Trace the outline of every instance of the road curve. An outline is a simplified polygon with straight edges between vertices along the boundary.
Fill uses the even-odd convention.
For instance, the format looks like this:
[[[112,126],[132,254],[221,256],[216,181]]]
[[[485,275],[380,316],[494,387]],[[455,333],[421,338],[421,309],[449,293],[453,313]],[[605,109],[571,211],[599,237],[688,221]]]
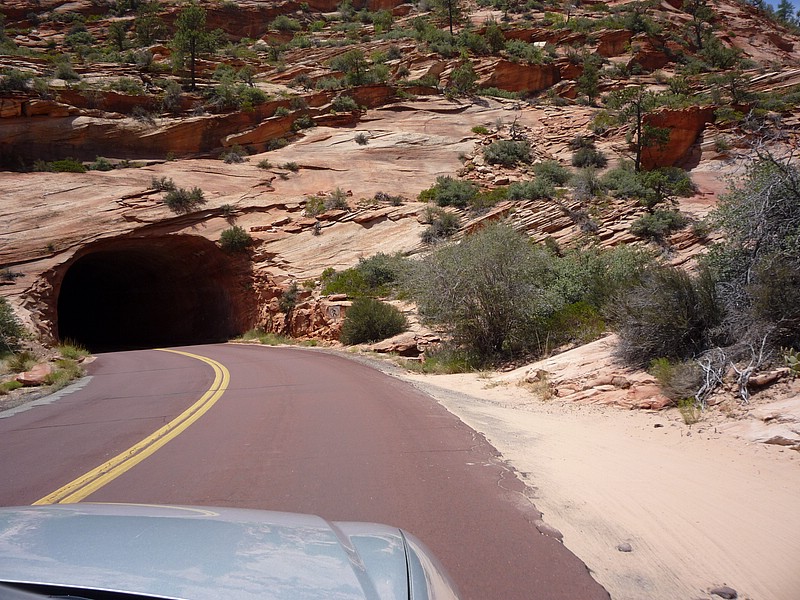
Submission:
[[[427,396],[408,385],[364,365],[333,354],[309,350],[227,344],[181,349],[216,360],[230,371],[230,382],[223,396],[197,421],[146,459],[87,497],[86,501],[232,506],[319,514],[327,519],[383,522],[405,528],[424,540],[450,571],[465,599],[608,599],[608,594],[590,577],[585,566],[555,539],[540,534],[532,522],[540,516],[523,495],[524,487],[483,438]],[[101,355],[89,369],[94,379],[83,389],[57,401],[0,420],[0,482],[0,504],[30,504],[142,440],[179,415],[209,389],[215,376],[211,367],[191,357],[152,350]]]

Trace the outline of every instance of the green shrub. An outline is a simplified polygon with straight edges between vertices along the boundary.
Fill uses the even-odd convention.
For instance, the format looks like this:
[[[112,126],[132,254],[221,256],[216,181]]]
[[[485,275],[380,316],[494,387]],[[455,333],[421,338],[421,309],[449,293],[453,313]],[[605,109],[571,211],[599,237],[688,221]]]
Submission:
[[[337,187],[325,197],[324,204],[325,210],[349,210],[350,208],[347,198],[347,194],[341,188]]]
[[[243,251],[253,242],[252,237],[241,227],[235,225],[222,231],[220,238],[220,245],[223,250],[230,251]]]
[[[602,152],[593,147],[584,147],[574,151],[571,162],[574,167],[587,167],[592,166],[601,168],[605,167],[607,163],[607,159]]]
[[[203,192],[199,187],[194,187],[190,190],[180,188],[169,190],[163,200],[169,209],[177,213],[188,213],[206,203]]]
[[[311,196],[307,198],[304,211],[307,216],[316,216],[328,210],[349,210],[349,206],[347,203],[345,194],[338,187],[335,191],[323,196]]]
[[[362,258],[356,266],[339,272],[330,269],[323,272],[322,281],[322,295],[343,293],[351,297],[369,296],[374,297],[388,295],[406,274],[409,268],[408,260],[398,254],[392,255],[378,253],[368,258]]]
[[[272,168],[273,166],[271,162],[267,159],[265,158],[258,162],[257,167],[261,169],[268,170]]]
[[[682,228],[688,223],[687,217],[675,209],[657,209],[651,213],[645,214],[631,224],[631,232],[638,237],[659,241],[669,234]]]
[[[422,191],[419,196],[420,200],[425,201],[432,200],[440,207],[448,206],[461,207],[465,207],[470,201],[474,199],[478,192],[478,187],[467,181],[456,179],[450,176],[438,176],[435,185],[431,188]]]
[[[271,28],[283,32],[288,32],[299,31],[301,28],[300,22],[295,19],[291,18],[286,15],[278,15],[270,24]]]
[[[566,343],[584,344],[599,338],[606,329],[605,323],[597,307],[582,299],[581,301],[566,305],[555,312],[548,319],[545,326],[548,333],[549,343],[554,346]]]
[[[339,95],[332,100],[331,104],[331,108],[337,112],[353,112],[359,110],[359,105],[353,97],[346,95]]]
[[[300,168],[298,163],[293,161],[283,163],[282,168],[294,173],[298,172]]]
[[[499,186],[497,187],[481,191],[469,202],[469,208],[474,211],[482,211],[493,206],[499,202],[507,199],[508,195],[508,187],[504,186]]]
[[[479,231],[466,237],[458,245],[444,245],[417,263],[409,285],[423,318],[440,324],[450,332],[455,343],[483,362],[526,351],[537,344],[537,328],[553,306],[551,300],[543,291],[553,259],[544,249],[532,247],[527,237],[502,224],[489,224]]]
[[[512,39],[506,41],[505,47],[505,51],[512,60],[521,60],[533,64],[542,64],[548,61],[547,56],[543,50],[537,46],[520,40]]]
[[[177,187],[172,179],[165,176],[163,176],[160,178],[154,176],[151,180],[150,188],[159,191],[173,191],[177,189]]]
[[[56,390],[61,389],[73,381],[83,376],[85,371],[76,360],[66,359],[59,359],[55,361],[55,369],[45,377],[45,384]]]
[[[593,119],[589,124],[589,129],[594,133],[598,135],[602,135],[611,128],[617,125],[617,119],[609,110],[602,110],[597,112]]]
[[[531,180],[511,183],[508,188],[507,193],[508,200],[522,200],[549,199],[555,197],[555,189],[551,181],[545,178],[538,178]]]
[[[306,198],[304,209],[305,216],[312,217],[320,214],[325,211],[325,199],[320,196],[310,196]]]
[[[65,158],[65,159],[53,161],[48,164],[48,170],[56,172],[84,173],[88,170],[81,162],[71,158]]]
[[[609,302],[613,302],[615,297],[628,289],[641,283],[643,276],[652,265],[654,256],[648,251],[627,246],[623,246],[610,249],[600,249],[595,247],[570,250],[564,253],[558,248],[553,249],[558,253],[553,265],[553,277],[548,286],[550,292],[563,301],[565,306],[585,302],[599,311],[603,310]]]
[[[109,171],[114,170],[115,166],[107,159],[103,157],[98,156],[93,163],[88,166],[89,170],[105,171]]]
[[[487,87],[483,88],[480,88],[476,91],[477,95],[487,97],[500,98],[512,100],[519,100],[523,95],[519,92],[514,92],[494,87]]]
[[[688,174],[684,170],[674,167],[665,167],[647,171],[636,172],[631,163],[624,163],[604,174],[602,181],[603,186],[613,191],[615,196],[627,198],[635,198],[643,205],[651,209],[661,203],[670,201],[679,196],[687,196],[693,194],[694,186]]]
[[[678,407],[685,424],[690,425],[697,423],[700,419],[702,414],[701,406],[695,398],[688,397],[679,399],[677,402]]]
[[[465,60],[452,70],[447,91],[448,95],[453,96],[465,95],[473,92],[478,76],[472,64],[469,60]]]
[[[144,95],[145,91],[140,81],[126,77],[122,77],[108,84],[108,87],[112,90],[131,95]]]
[[[674,402],[679,402],[683,400],[693,400],[695,395],[703,384],[703,371],[695,361],[676,361],[665,358],[659,358],[651,361],[648,372],[656,378],[663,393]]]
[[[14,390],[18,389],[22,387],[21,383],[15,380],[10,380],[12,381],[8,381],[0,383],[0,396],[5,395]]]
[[[422,373],[431,374],[450,374],[470,372],[475,370],[480,366],[480,362],[478,361],[465,350],[451,345],[442,345],[432,350],[426,351],[422,362],[412,361],[405,362],[405,366],[410,370]]]
[[[557,160],[547,160],[533,165],[532,170],[537,177],[548,180],[555,186],[563,186],[570,180],[571,174],[569,170],[561,165]]]
[[[714,279],[707,270],[694,277],[676,268],[663,267],[647,273],[642,283],[630,289],[609,306],[610,317],[618,330],[620,341],[617,351],[621,358],[631,365],[645,366],[655,359],[688,360],[713,345],[715,328],[720,324],[722,313],[718,300]]]
[[[282,313],[290,313],[294,308],[296,306],[299,292],[299,288],[296,282],[293,282],[289,287],[282,292],[279,301],[279,308]]]
[[[311,116],[307,114],[301,114],[292,124],[292,130],[297,131],[304,129],[312,128],[316,126],[316,124]]]
[[[77,49],[82,46],[92,46],[95,42],[93,37],[82,23],[78,23],[71,27],[64,39],[65,43],[74,49]]]
[[[265,332],[261,329],[256,328],[247,331],[234,341],[257,342],[264,345],[274,346],[279,345],[290,345],[294,343],[294,339],[272,333]]]
[[[507,167],[512,167],[518,164],[529,164],[531,161],[530,144],[526,141],[498,140],[485,147],[483,151],[484,156],[487,162],[491,164],[498,164]]]
[[[30,370],[34,366],[39,362],[39,358],[33,352],[26,350],[16,352],[6,359],[6,367],[13,373],[18,373]]]
[[[400,281],[409,268],[408,259],[404,258],[401,254],[388,255],[383,253],[378,253],[368,258],[361,258],[356,268],[362,273],[365,282],[371,289],[379,295],[385,295],[388,291],[388,286],[395,284]]]
[[[58,345],[57,350],[63,359],[80,360],[90,355],[89,354],[88,350],[80,344],[70,341]]]
[[[247,151],[238,145],[234,145],[228,150],[221,153],[220,158],[227,164],[237,164],[245,162],[249,160],[247,156]]]
[[[476,134],[481,135],[486,135],[490,132],[489,131],[485,126],[477,125],[472,127],[471,131]]]
[[[33,79],[34,75],[31,73],[12,68],[7,68],[0,71],[0,76],[3,76],[0,80],[0,92],[20,91],[24,91],[28,89],[29,82]]]
[[[576,151],[580,149],[587,148],[596,148],[594,140],[589,137],[586,137],[580,134],[576,134],[573,138],[569,143],[568,146],[571,150]]]
[[[737,62],[742,52],[739,48],[729,48],[723,44],[721,40],[714,35],[708,35],[704,41],[704,45],[699,54],[712,68],[723,69],[731,69]]]
[[[587,167],[578,170],[573,176],[570,183],[573,189],[573,197],[577,200],[582,201],[586,201],[599,195],[604,192],[604,187],[598,174],[594,167]]]
[[[323,77],[316,80],[314,84],[314,88],[318,90],[325,90],[332,91],[342,89],[343,85],[343,80],[336,77]],[[345,112],[348,110],[343,110],[339,112]],[[349,110],[356,110],[357,106],[356,108]]]
[[[238,101],[237,106],[244,110],[250,110],[252,107],[260,105],[266,102],[270,98],[264,91],[259,88],[248,85],[242,84],[236,88],[237,90]]]
[[[67,59],[58,61],[55,66],[54,77],[57,79],[61,79],[67,81],[76,81],[80,79],[80,77],[74,69],[68,57],[65,58]]]
[[[5,297],[0,296],[0,354],[17,350],[24,332],[22,325],[15,315],[10,305]]]
[[[365,281],[363,273],[355,268],[348,269],[338,272],[331,268],[324,271],[321,279],[323,295],[338,294],[345,294],[350,297],[357,297],[368,295],[370,291],[369,285]]]
[[[227,110],[238,109],[246,111],[253,110],[253,107],[260,105],[267,101],[268,97],[266,93],[259,88],[233,80],[225,79],[219,84],[210,89],[206,94],[209,104],[221,110]]]
[[[347,310],[341,332],[340,341],[348,345],[373,342],[382,340],[405,331],[408,326],[406,318],[397,308],[383,302],[370,298],[362,297],[354,300],[352,306]]]
[[[785,366],[788,368],[793,379],[800,377],[800,351],[790,348],[781,348],[781,353],[783,356]]]
[[[444,210],[438,207],[433,207],[429,213],[428,219],[429,225],[421,234],[421,238],[424,243],[431,244],[453,236],[458,230],[460,226],[460,220],[458,215]]]

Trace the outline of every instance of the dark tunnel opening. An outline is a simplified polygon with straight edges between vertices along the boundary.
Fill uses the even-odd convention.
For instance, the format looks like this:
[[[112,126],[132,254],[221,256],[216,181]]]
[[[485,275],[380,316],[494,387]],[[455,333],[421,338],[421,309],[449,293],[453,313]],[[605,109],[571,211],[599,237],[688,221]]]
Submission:
[[[250,274],[248,260],[242,255],[234,256],[221,251],[213,242],[198,236],[175,236],[153,238],[121,239],[102,242],[87,248],[69,264],[58,291],[57,315],[59,340],[75,341],[93,352],[164,346],[186,345],[224,341],[244,331],[248,326],[249,303],[246,284]]]

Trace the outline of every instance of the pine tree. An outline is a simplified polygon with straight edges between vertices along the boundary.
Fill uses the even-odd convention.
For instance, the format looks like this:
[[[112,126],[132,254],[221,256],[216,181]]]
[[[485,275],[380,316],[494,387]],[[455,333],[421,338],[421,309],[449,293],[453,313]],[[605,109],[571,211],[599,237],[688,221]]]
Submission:
[[[188,55],[192,90],[196,90],[196,60],[199,54],[206,52],[212,52],[219,46],[222,33],[218,30],[211,32],[206,31],[206,10],[196,4],[191,4],[182,10],[176,21],[176,31],[172,42],[178,64],[183,64],[184,59]]]
[[[794,8],[790,0],[780,0],[777,6],[775,13],[776,17],[782,22],[791,24],[795,21],[794,16]]]
[[[644,116],[658,106],[658,97],[656,93],[649,91],[643,86],[635,86],[611,92],[606,100],[606,105],[614,114],[616,120],[620,123],[627,123],[629,127],[628,139],[634,148],[635,154],[634,165],[637,172],[641,170],[641,156],[644,148],[665,144],[669,139],[669,129],[658,127],[654,127],[646,123]]]

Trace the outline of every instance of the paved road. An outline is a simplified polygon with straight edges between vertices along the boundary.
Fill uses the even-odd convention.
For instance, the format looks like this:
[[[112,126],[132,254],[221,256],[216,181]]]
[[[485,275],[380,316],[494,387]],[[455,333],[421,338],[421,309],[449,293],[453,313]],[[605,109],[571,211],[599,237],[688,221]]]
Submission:
[[[531,522],[540,516],[522,495],[523,485],[497,458],[497,453],[484,439],[428,397],[404,383],[354,361],[331,354],[298,349],[235,345],[208,345],[182,349],[218,361],[230,371],[229,386],[207,413],[146,459],[88,496],[85,501],[101,501],[230,506],[314,513],[329,519],[383,522],[405,528],[424,540],[447,567],[466,599],[599,599],[608,597],[579,560],[554,539],[540,534]],[[142,440],[183,412],[212,386],[215,374],[209,365],[185,355],[149,350],[101,355],[90,367],[93,380],[84,389],[52,402],[0,420],[0,505],[31,504]]]

